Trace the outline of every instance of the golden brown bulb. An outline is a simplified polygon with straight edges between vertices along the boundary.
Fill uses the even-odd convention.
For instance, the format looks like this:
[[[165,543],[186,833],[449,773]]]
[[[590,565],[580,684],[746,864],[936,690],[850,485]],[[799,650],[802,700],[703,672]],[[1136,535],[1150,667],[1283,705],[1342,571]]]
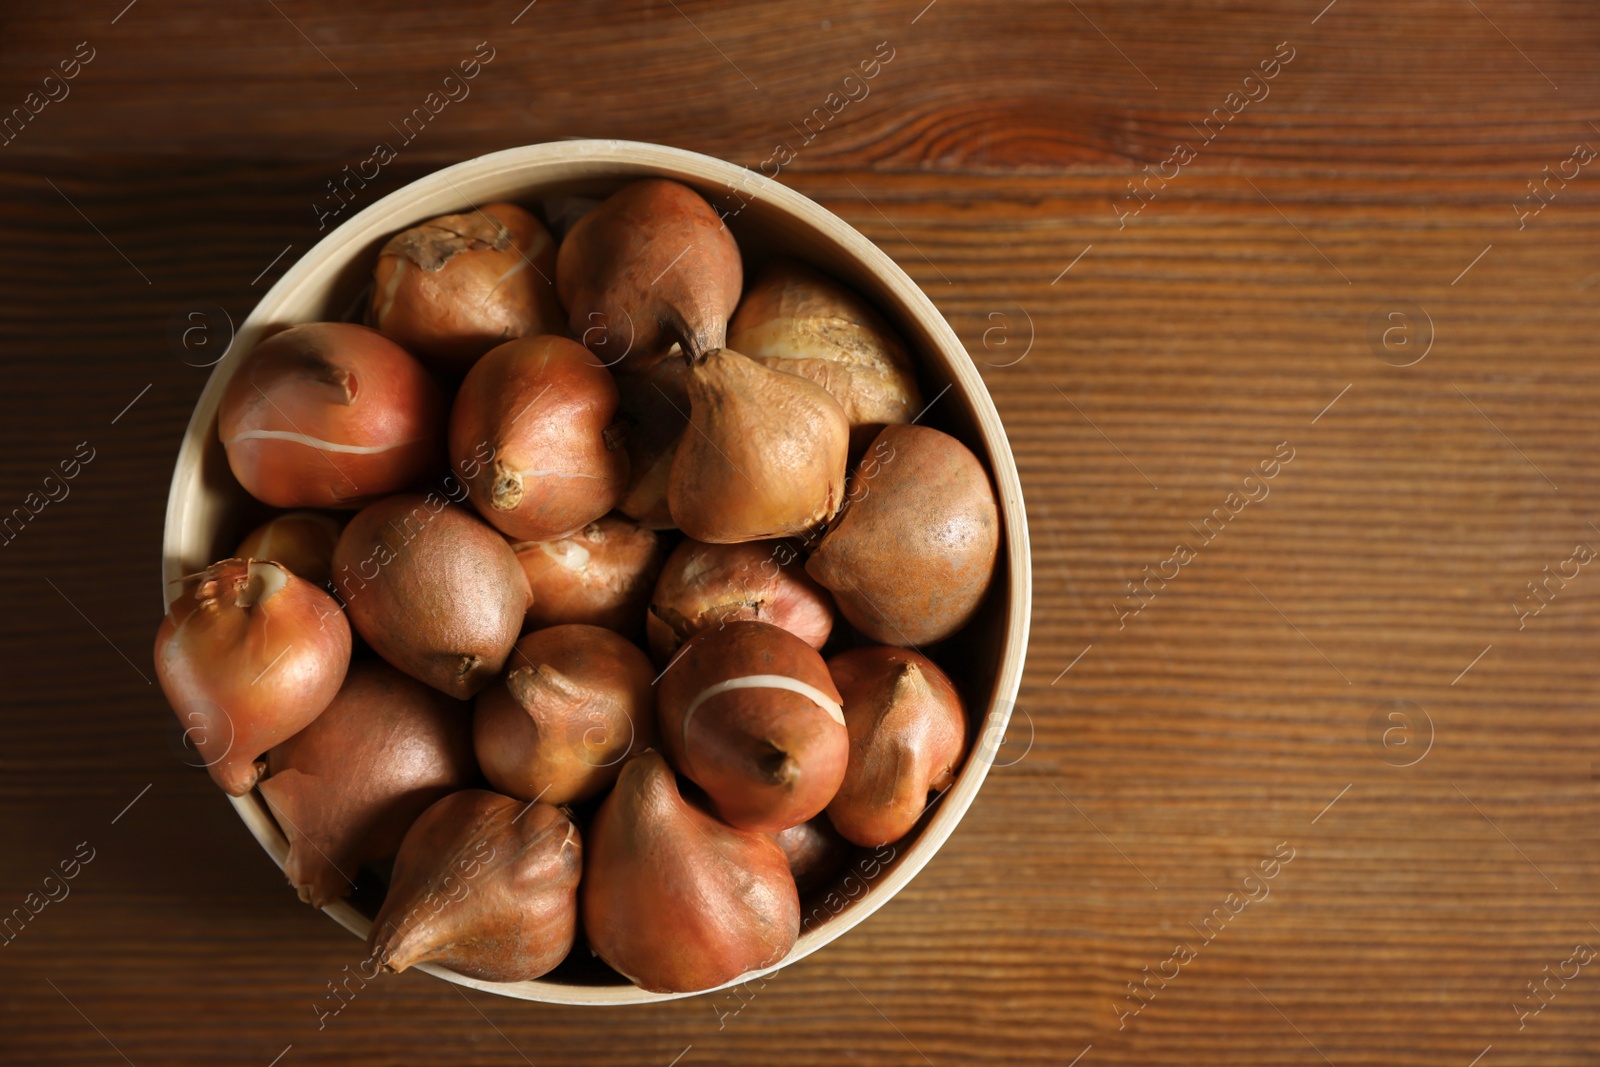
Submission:
[[[581,218],[566,236],[558,254],[557,285],[569,315],[569,331],[609,365],[660,355],[676,341],[694,357],[723,346],[728,321],[738,302],[744,274],[738,246],[715,209],[693,189],[671,180],[652,178],[630,183]]]
[[[565,332],[565,316],[556,299],[554,283],[556,247],[551,235],[533,215],[511,203],[490,203],[478,209],[432,219],[392,237],[382,249],[375,271],[371,308],[372,324],[442,372],[461,374],[492,347],[516,337]]]
[[[350,893],[360,864],[393,858],[411,824],[435,800],[468,784],[475,777],[467,707],[376,659],[353,663],[337,696],[311,724],[268,753],[269,776],[258,787],[290,844],[284,870],[302,900],[321,908]]]
[[[776,833],[817,815],[833,797],[842,780],[848,756],[848,740],[838,694],[821,656],[797,636],[765,622],[737,621],[692,637],[663,673],[658,685],[658,717],[663,748],[674,768],[703,788],[721,819],[740,828]]]
[[[466,790],[449,795],[431,805],[409,829],[396,858],[389,890],[368,936],[373,957],[390,971],[402,971],[419,963],[434,963],[483,981],[510,982],[536,979],[555,967],[571,950],[577,931],[577,889],[583,866],[583,844],[576,825],[561,809],[542,803],[533,804],[482,790]]]
[[[832,593],[844,617],[871,640],[904,647],[919,647],[951,636],[971,619],[992,582],[998,551],[1000,528],[997,506],[986,471],[973,453],[954,437],[930,428],[910,424],[889,426],[879,434],[853,473],[847,505],[807,561],[807,572]]]
[[[799,931],[799,897],[783,851],[767,834],[738,830],[699,810],[681,796],[672,772],[658,752],[646,752],[630,759],[591,824],[581,893],[584,929],[591,947],[608,964],[643,989],[660,992],[689,992],[714,988],[747,973],[780,963],[793,946]]]
[[[309,725],[338,694],[351,660],[351,633],[344,613],[330,595],[275,562],[229,558],[174,583],[180,588],[157,632],[154,653],[157,679],[214,781],[233,797],[248,794],[265,769],[258,757]]]
[[[765,266],[747,291],[729,325],[727,345],[770,367],[806,377],[829,391],[842,406],[851,428],[852,452],[861,452],[884,425],[908,422],[920,412],[923,402],[907,348],[881,316],[854,292],[805,265],[793,260],[776,260]]]
[[[929,659],[908,649],[875,646],[853,649],[832,658],[827,664],[840,692],[850,743],[849,761],[842,784],[827,809],[828,818],[844,837],[856,844],[873,848],[898,840],[913,828],[931,801],[952,785],[966,747],[966,714],[951,680]]]
[[[680,440],[672,462],[668,488],[668,510],[679,528],[699,541],[729,543],[797,535],[831,519],[843,501],[850,429],[842,409],[827,391],[805,378],[769,369],[730,349],[717,349],[689,368],[690,426]]]

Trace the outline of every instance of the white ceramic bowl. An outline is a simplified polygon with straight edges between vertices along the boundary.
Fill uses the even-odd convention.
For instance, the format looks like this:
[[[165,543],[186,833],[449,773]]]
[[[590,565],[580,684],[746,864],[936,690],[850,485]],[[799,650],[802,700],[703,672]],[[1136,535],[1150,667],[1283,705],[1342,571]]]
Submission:
[[[186,429],[170,490],[163,545],[163,586],[230,554],[260,510],[231,476],[216,430],[219,400],[238,361],[271,327],[343,318],[369,280],[379,250],[388,237],[423,220],[496,200],[531,204],[556,195],[604,196],[635,178],[658,176],[690,184],[723,212],[749,264],[780,253],[802,259],[852,286],[883,312],[910,346],[930,408],[920,421],[957,435],[985,461],[995,480],[1003,528],[999,567],[993,589],[978,618],[944,648],[939,658],[964,691],[975,726],[974,748],[957,780],[907,838],[872,855],[857,856],[835,889],[805,902],[802,935],[780,967],[805,957],[865,920],[911,880],[950,835],[975,797],[1000,745],[1018,689],[1028,636],[1031,584],[1029,545],[1020,483],[1003,427],[980,377],[955,334],[928,298],[888,256],[838,217],[777,182],[733,164],[691,152],[639,142],[582,140],[528,146],[489,154],[428,175],[378,201],[327,235],[286,272],[240,326],[228,353],[216,366]],[[422,970],[463,985],[518,998],[567,1004],[625,1004],[673,998],[643,991],[606,972],[566,964],[538,981],[486,983],[426,964]],[[257,792],[231,801],[253,835],[282,868],[289,845]],[[348,930],[365,939],[372,919],[347,902],[323,909]]]

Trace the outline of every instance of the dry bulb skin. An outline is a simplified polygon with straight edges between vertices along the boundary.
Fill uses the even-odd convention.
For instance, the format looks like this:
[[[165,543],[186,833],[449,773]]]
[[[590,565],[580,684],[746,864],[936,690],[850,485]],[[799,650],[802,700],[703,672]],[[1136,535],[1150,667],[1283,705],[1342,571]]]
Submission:
[[[372,329],[347,323],[313,323],[290,327],[258,344],[237,367],[220,401],[218,431],[234,475],[255,498],[277,507],[353,507],[409,486],[439,464],[441,458],[443,399],[428,372],[400,346]]]
[[[481,981],[510,982],[536,979],[555,967],[569,952],[577,935],[577,887],[583,867],[583,847],[577,827],[563,811],[546,803],[532,804],[483,790],[463,790],[435,802],[414,822],[400,846],[387,895],[368,938],[373,957],[389,970],[398,972],[420,963],[435,963]]]
[[[342,529],[342,522],[327,514],[311,511],[298,511],[281,515],[259,526],[248,535],[233,554],[236,558],[269,560],[279,563],[296,575],[318,586],[326,585],[330,579],[332,554]]]
[[[848,756],[848,737],[837,691],[820,655],[794,634],[764,622],[742,621],[704,632],[689,640],[660,678],[657,709],[663,747],[671,766],[703,788],[721,819],[742,829],[776,833],[817,816],[833,797],[842,781]]]
[[[910,832],[932,799],[951,786],[966,749],[966,714],[958,694],[947,676],[928,658],[907,649],[880,646],[852,649],[827,661],[841,695],[850,743],[849,763],[841,787],[827,808],[827,816],[839,833],[857,845],[873,848],[896,841]]]
[[[399,495],[380,501],[357,514],[342,533],[334,554],[334,584],[357,631],[385,660],[408,674],[457,699],[469,699],[499,673],[520,630],[528,599],[528,584],[514,552],[504,538],[463,509],[432,493]]]
[[[845,508],[806,563],[807,572],[832,593],[843,615],[870,640],[903,647],[920,646],[950,637],[971,619],[993,580],[1000,530],[995,496],[983,466],[967,447],[946,433],[916,425],[894,425],[881,431],[854,472]]]
[[[798,548],[790,542],[777,540],[724,545],[708,545],[691,539],[683,541],[668,558],[653,593],[645,625],[651,651],[659,664],[665,665],[687,639],[705,630],[744,620],[771,623],[792,633],[817,650],[825,644],[833,627],[832,598],[805,573]]]
[[[611,630],[577,624],[550,627],[525,636],[515,646],[506,675],[477,695],[473,723],[474,747],[484,775],[496,789],[514,797],[560,805],[585,801],[599,795],[614,783],[627,756],[655,744],[653,670],[646,656],[634,645]]]
[[[162,689],[215,782],[233,797],[247,794],[263,773],[259,756],[309,725],[334,699],[346,676],[351,654],[351,633],[344,614],[328,594],[273,562],[230,558],[178,581],[179,591],[157,633],[154,651],[155,667]]]
[[[461,374],[488,349],[510,339],[537,334],[565,332],[565,317],[556,298],[554,283],[556,251],[554,240],[536,217],[512,203],[493,203],[464,213],[439,217],[397,234],[384,246],[375,269],[370,321],[379,329],[443,372]]]
[[[908,422],[923,408],[909,353],[888,325],[861,297],[807,266],[792,260],[777,260],[763,268],[741,302],[728,328],[728,345],[771,368],[803,376],[826,389],[841,404],[851,428],[852,452],[862,452],[883,425]]]
[[[673,456],[668,489],[669,510],[678,527],[698,541],[730,543],[797,535],[831,519],[843,501],[850,429],[842,409],[827,391],[803,377],[769,369],[730,349],[719,349],[689,367],[690,430],[684,434]]]
[[[530,585],[531,598],[527,613],[528,625],[538,628],[575,622],[604,627],[631,638],[637,635],[646,606],[662,564],[663,548],[659,535],[622,516],[608,514],[573,534],[552,541],[515,543],[513,547]]]
[[[793,947],[799,932],[799,900],[785,855],[770,836],[733,829],[693,806],[680,795],[673,773],[658,753],[648,751],[630,759],[590,825],[582,894],[584,929],[591,947],[608,964],[641,988],[657,992],[690,992],[714,988],[752,971],[778,964]]]
[[[610,373],[583,347],[562,337],[544,335],[512,341],[495,348],[473,365],[456,396],[449,423],[450,456],[456,470],[469,485],[473,506],[498,529],[521,542],[560,538],[603,516],[617,504],[628,482],[628,456],[622,445],[623,427],[617,423],[618,391]]]
[[[738,245],[714,208],[688,186],[664,179],[644,179],[624,187],[578,221],[561,244],[557,266],[557,288],[569,315],[569,331],[609,365],[660,355],[676,341],[694,357],[723,346],[728,321],[738,302],[744,274]]]
[[[799,893],[804,896],[830,883],[844,867],[850,852],[850,843],[842,837],[825,816],[819,816],[772,836],[784,853]]]
[[[268,753],[269,774],[258,787],[290,844],[284,871],[302,899],[319,909],[350,893],[360,864],[394,857],[410,824],[434,801],[469,784],[475,778],[467,708],[378,660],[353,663],[337,696],[311,724]]]

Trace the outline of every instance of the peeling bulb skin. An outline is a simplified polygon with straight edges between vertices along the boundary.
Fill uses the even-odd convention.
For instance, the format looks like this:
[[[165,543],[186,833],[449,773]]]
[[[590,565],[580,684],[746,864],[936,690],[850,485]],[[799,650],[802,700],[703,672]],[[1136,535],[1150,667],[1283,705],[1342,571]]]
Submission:
[[[817,650],[825,644],[834,626],[831,596],[805,573],[798,546],[782,539],[711,546],[691,539],[681,542],[668,559],[653,594],[645,624],[651,651],[659,665],[664,666],[687,639],[705,630],[744,620],[772,623],[792,633]]]
[[[807,573],[831,592],[842,614],[869,640],[904,647],[919,647],[950,637],[971,621],[992,581],[998,554],[1000,527],[997,505],[987,472],[969,449],[955,438],[931,428],[910,424],[885,427],[853,472],[846,506],[806,562]]]
[[[528,584],[514,553],[505,539],[466,510],[433,493],[397,495],[376,503],[356,515],[345,529],[333,554],[333,583],[357,631],[385,660],[413,677],[459,700],[469,699],[499,673],[517,637],[527,607]]]
[[[511,203],[490,203],[479,209],[433,219],[394,236],[383,248],[376,267],[370,314],[375,326],[443,373],[462,375],[485,352],[506,340],[539,334],[565,332],[565,317],[554,290],[556,247],[552,237],[534,215]]]
[[[290,844],[284,870],[304,901],[320,908],[348,895],[360,864],[393,858],[410,824],[434,801],[469,784],[475,776],[469,727],[468,708],[377,660],[353,663],[337,696],[311,724],[268,753],[269,776],[258,786]]]
[[[842,408],[826,390],[803,377],[769,369],[730,349],[719,349],[689,367],[690,426],[675,451],[669,478],[668,506],[676,525],[691,537],[709,543],[731,543],[799,535],[830,520],[843,502],[850,430]]]
[[[350,667],[351,630],[338,604],[323,591],[273,562],[227,559],[179,581],[180,589],[157,633],[154,654],[157,677],[190,742],[219,786],[234,797],[248,794],[262,774],[261,755],[311,724],[336,696]]]
[[[575,823],[560,809],[545,803],[530,803],[475,788],[450,794],[426,809],[406,834],[397,855],[387,896],[372,926],[369,943],[373,958],[396,973],[421,963],[433,963],[482,981],[508,982],[533,980],[553,969],[573,947],[577,928],[577,892],[584,859],[584,846]]]
[[[820,813],[836,793],[846,771],[849,743],[837,691],[820,655],[794,634],[764,622],[737,621],[692,637],[658,680],[657,712],[663,750],[672,766],[704,790],[719,817],[737,828],[777,834]]]
[[[567,537],[541,542],[519,542],[512,546],[529,582],[531,597],[526,620],[533,629],[577,623],[605,627],[631,639],[637,636],[663,560],[663,542],[656,532],[620,515],[613,514],[602,517]]]
[[[727,345],[774,369],[800,375],[823,387],[841,404],[851,428],[851,454],[860,454],[884,425],[909,422],[924,405],[908,350],[880,315],[855,293],[809,267],[794,260],[776,260],[764,267],[748,290],[729,325]]]
[[[854,844],[874,848],[899,840],[912,830],[933,798],[951,785],[965,755],[967,731],[966,711],[954,686],[936,664],[911,649],[873,646],[853,649],[832,658],[827,664],[841,694],[850,747],[848,766],[841,786],[827,808],[827,817],[840,834]]]
[[[281,515],[257,527],[243,540],[233,555],[238,558],[276,561],[294,574],[320,587],[327,584],[331,576],[331,558],[343,524],[341,520],[325,513],[310,511],[298,511]]]
[[[560,805],[591,800],[613,785],[627,756],[656,743],[653,682],[655,673],[645,654],[614,631],[575,623],[539,630],[517,641],[505,675],[478,694],[473,720],[474,745],[480,766],[492,786],[510,796]]]
[[[430,375],[408,352],[376,331],[348,323],[310,323],[290,327],[262,341],[246,355],[229,380],[218,410],[218,432],[235,477],[254,498],[278,508],[352,508],[415,483],[442,461],[444,399]]]
[[[628,482],[628,454],[611,430],[617,421],[618,390],[610,374],[584,347],[562,337],[542,335],[501,344],[477,361],[461,384],[449,420],[449,450],[453,468],[469,485],[471,505],[492,525],[517,541],[542,541],[563,537],[602,517],[619,502]]]
[[[585,215],[573,226],[560,247],[557,265],[557,289],[569,315],[569,331],[609,365],[655,357],[677,342],[694,357],[723,346],[728,321],[737,306],[743,281],[743,267],[738,245],[715,209],[695,191],[678,182],[652,178],[629,184]]]
[[[581,892],[584,929],[591,946],[601,959],[640,987],[654,992],[690,992],[714,988],[752,971],[776,965],[788,955],[799,933],[799,898],[783,851],[768,835],[732,829],[682,798],[671,770],[657,752],[645,752],[630,759],[591,823]]]

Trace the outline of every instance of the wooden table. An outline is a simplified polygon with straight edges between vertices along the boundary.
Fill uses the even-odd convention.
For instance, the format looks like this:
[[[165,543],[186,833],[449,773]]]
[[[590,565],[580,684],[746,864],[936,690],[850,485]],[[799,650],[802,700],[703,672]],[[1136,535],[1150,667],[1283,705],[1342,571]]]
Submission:
[[[1600,574],[1580,559],[1600,549],[1597,325],[1600,111],[1600,8],[1568,2],[1031,3],[538,3],[365,4],[115,1],[12,8],[5,17],[0,107],[49,101],[0,148],[2,509],[20,506],[65,459],[94,457],[3,549],[0,911],[20,905],[75,850],[94,858],[0,953],[0,1059],[17,1064],[799,1064],[1548,1065],[1600,1063],[1600,913],[1595,711]],[[333,222],[430,169],[485,151],[572,135],[659,140],[759,167],[792,152],[780,177],[861,228],[923,285],[967,344],[1008,426],[1027,492],[1036,562],[1034,642],[1010,748],[958,833],[907,891],[857,932],[781,974],[734,1015],[726,997],[587,1013],[468,994],[418,973],[375,981],[319,1030],[315,1006],[359,944],[298,901],[208,780],[175,757],[172,717],[151,678],[161,520],[179,433],[233,322]],[[403,123],[461,59],[493,53],[466,96],[404,140]],[[329,193],[381,141],[399,150],[374,180]]]

